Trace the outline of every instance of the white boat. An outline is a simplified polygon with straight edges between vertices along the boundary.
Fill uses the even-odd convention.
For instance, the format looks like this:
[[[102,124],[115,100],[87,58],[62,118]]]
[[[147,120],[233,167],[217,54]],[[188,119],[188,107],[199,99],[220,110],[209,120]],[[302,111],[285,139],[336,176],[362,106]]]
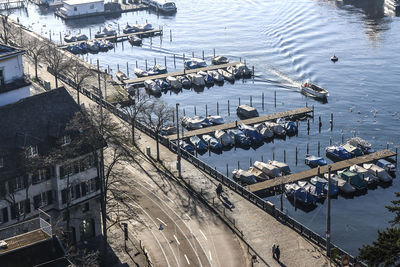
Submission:
[[[361,178],[369,184],[374,184],[378,182],[379,180],[378,178],[366,169],[362,167],[355,164],[356,165],[352,165],[349,169],[350,171],[358,173]]]
[[[161,94],[161,87],[154,81],[150,79],[146,80],[145,79],[144,84],[145,88],[152,94],[157,95]]]
[[[177,10],[176,5],[174,2],[166,0],[142,0],[142,2],[148,4],[150,7],[155,9],[156,11],[164,13],[175,13]]]
[[[370,143],[363,139],[359,137],[352,137],[347,140],[347,144],[348,143],[353,146],[359,147],[365,155],[366,154],[373,153],[374,151],[374,149],[372,147],[371,143]]]
[[[125,73],[121,72],[123,71],[118,70],[116,73],[116,78],[117,76],[118,80],[123,81],[128,79],[128,78]]]
[[[338,60],[338,58],[335,54],[330,58],[332,62],[337,62]]]
[[[201,59],[197,58],[190,58],[192,59],[185,60],[184,63],[184,68],[187,69],[193,69],[206,67],[207,65],[205,61]]]
[[[215,65],[225,64],[229,63],[229,61],[226,57],[222,56],[216,56],[214,57],[213,57],[211,61],[212,61],[212,64]]]
[[[148,76],[148,72],[138,68],[135,68],[134,70],[134,74],[138,77],[140,78],[141,77],[146,77]]]
[[[243,63],[239,63],[236,67],[237,70],[240,74],[240,76],[246,78],[246,77],[250,77],[252,75],[252,71]]]
[[[249,118],[258,117],[259,115],[258,111],[253,107],[252,107],[245,105],[240,105],[239,107],[238,105],[236,112],[237,110],[237,115],[244,118]]]
[[[215,137],[219,140],[222,145],[226,147],[233,146],[235,142],[231,135],[222,130],[216,130],[214,134]]]
[[[262,171],[267,175],[270,177],[277,177],[281,176],[281,172],[280,171],[277,167],[270,164],[258,161],[257,160],[254,164],[254,167]]]
[[[257,181],[264,181],[270,179],[270,177],[260,170],[254,167],[250,167],[247,171],[251,173],[256,177]]]
[[[104,27],[102,31],[104,33],[108,36],[115,36],[117,34],[116,30],[114,30],[110,25],[105,27]]]
[[[393,173],[396,171],[396,166],[388,161],[384,159],[381,159],[376,162],[376,165],[384,169],[385,171]]]
[[[80,34],[76,35],[77,42],[78,41],[87,41],[88,39],[88,37],[84,34]]]
[[[202,75],[195,73],[190,73],[192,74],[188,74],[187,77],[191,82],[193,85],[198,86],[205,86],[205,81]]]
[[[172,76],[168,76],[166,79],[166,80],[170,85],[173,89],[181,90],[180,89],[182,88],[182,84],[174,77]]]
[[[224,77],[224,79],[228,80],[226,81],[234,82],[235,80],[235,76],[231,73],[227,71],[222,69],[218,69],[218,73]]]
[[[273,122],[264,122],[264,125],[272,130],[276,136],[278,136],[282,137],[286,135],[286,131],[283,126],[277,123]]]
[[[382,168],[374,164],[369,164],[365,163],[364,165],[363,163],[363,167],[368,170],[371,174],[376,176],[377,177],[383,182],[390,182],[392,181],[392,177]]]
[[[228,66],[226,69],[226,71],[232,74],[235,78],[239,78],[241,77],[241,73],[239,69],[234,66]]]
[[[355,192],[356,190],[351,184],[346,181],[340,178],[339,177],[338,175],[331,173],[331,180],[335,181],[336,182],[339,189],[340,190],[344,193],[347,194],[351,194]],[[325,173],[324,176],[327,180],[329,176],[329,174],[327,173]]]
[[[314,97],[321,99],[326,99],[329,94],[327,90],[321,87],[310,82],[307,82],[301,85],[301,90],[305,93]]]
[[[128,37],[128,39],[129,43],[133,46],[138,46],[142,45],[142,40],[141,38],[134,35],[132,35]]]
[[[267,163],[272,165],[278,168],[282,174],[286,175],[291,173],[290,167],[285,163],[284,162],[280,162],[275,160],[269,160]]]
[[[196,118],[192,118],[185,116],[181,118],[182,124],[185,128],[186,128],[190,130],[194,130],[203,128],[202,122],[203,121]]]
[[[221,74],[214,70],[210,71],[207,71],[208,74],[213,78],[216,83],[222,83],[224,82],[224,78]]]
[[[272,129],[268,127],[263,123],[258,123],[260,124],[255,124],[254,127],[265,139],[270,139],[274,137],[274,133]]]
[[[177,76],[176,79],[181,83],[183,88],[190,88],[191,84],[192,84],[190,80],[187,77],[183,76]]]
[[[223,120],[222,116],[218,115],[210,115],[207,117],[210,122],[215,125],[225,124],[224,123],[224,118]]]
[[[235,169],[232,173],[235,180],[238,180],[243,183],[249,184],[253,184],[257,182],[257,180],[255,176],[251,173],[250,172],[239,169],[240,170]]]

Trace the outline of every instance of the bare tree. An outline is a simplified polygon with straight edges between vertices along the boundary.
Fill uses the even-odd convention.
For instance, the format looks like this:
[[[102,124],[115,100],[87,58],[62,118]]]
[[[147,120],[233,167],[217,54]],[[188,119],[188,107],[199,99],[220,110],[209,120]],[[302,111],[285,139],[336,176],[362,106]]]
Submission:
[[[68,69],[68,66],[70,63],[68,56],[62,50],[58,49],[56,45],[48,41],[45,46],[43,56],[43,58],[45,62],[51,70],[55,78],[56,88],[58,88],[58,78],[63,69]]]
[[[81,87],[87,79],[93,75],[94,75],[92,71],[79,62],[76,58],[71,58],[69,63],[67,67],[63,71],[73,82],[75,84],[75,88],[77,91],[77,100],[79,106],[80,104],[80,89]]]
[[[134,146],[135,142],[135,123],[137,120],[144,121],[145,115],[150,112],[151,112],[152,106],[151,100],[145,92],[141,90],[138,90],[131,92],[129,96],[129,100],[126,100],[126,98],[121,97],[117,99],[120,104],[122,111],[130,117],[131,121],[131,142]]]
[[[157,160],[158,161],[160,160],[159,153],[159,136],[162,128],[172,121],[173,117],[173,108],[169,106],[168,105],[168,104],[162,101],[158,100],[153,102],[152,102],[150,110],[152,111],[146,114],[146,120],[148,124],[152,127],[155,133],[156,137]]]
[[[6,10],[5,14],[1,14],[1,27],[2,32],[1,37],[4,43],[7,44],[9,43],[10,37],[14,36],[13,35],[12,26],[8,19],[10,14],[12,13],[12,10],[8,8],[6,8]]]
[[[33,60],[35,69],[35,76],[36,80],[39,80],[38,75],[38,64],[40,60],[42,55],[44,54],[46,45],[41,41],[37,38],[33,37],[32,38],[28,38],[25,43],[26,51],[27,51],[27,55]]]

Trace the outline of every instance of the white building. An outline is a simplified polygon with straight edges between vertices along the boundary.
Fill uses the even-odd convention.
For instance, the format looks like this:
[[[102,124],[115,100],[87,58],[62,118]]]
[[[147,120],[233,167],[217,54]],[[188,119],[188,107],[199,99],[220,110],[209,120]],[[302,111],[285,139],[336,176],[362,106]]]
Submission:
[[[64,7],[60,8],[60,13],[67,17],[82,16],[89,15],[97,13],[102,13],[105,11],[104,6],[104,0],[67,0],[63,2],[63,6]]]
[[[16,48],[4,45],[0,45],[0,106],[15,102],[23,98],[30,96],[30,81],[25,78],[24,73],[22,61],[22,55],[26,52]]]
[[[68,233],[72,241],[82,241],[101,234],[100,203],[100,178],[102,174],[98,166],[102,166],[99,156],[103,143],[93,152],[91,146],[80,141],[85,137],[86,129],[69,130],[66,126],[81,109],[63,87],[54,90],[23,99],[15,103],[0,107],[0,123],[2,127],[0,134],[0,229],[24,220],[37,216],[39,208],[51,215],[54,227],[62,229],[69,225]],[[53,154],[51,162],[47,160]]]

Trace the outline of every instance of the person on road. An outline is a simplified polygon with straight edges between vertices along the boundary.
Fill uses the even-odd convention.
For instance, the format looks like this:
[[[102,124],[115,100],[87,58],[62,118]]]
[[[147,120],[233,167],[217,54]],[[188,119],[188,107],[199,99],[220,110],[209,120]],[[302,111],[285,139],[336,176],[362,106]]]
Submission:
[[[276,246],[277,245],[273,244],[272,249],[272,253],[274,260],[275,258],[275,254]]]
[[[280,258],[280,252],[279,245],[277,245],[275,249],[275,253],[277,261],[279,262]]]

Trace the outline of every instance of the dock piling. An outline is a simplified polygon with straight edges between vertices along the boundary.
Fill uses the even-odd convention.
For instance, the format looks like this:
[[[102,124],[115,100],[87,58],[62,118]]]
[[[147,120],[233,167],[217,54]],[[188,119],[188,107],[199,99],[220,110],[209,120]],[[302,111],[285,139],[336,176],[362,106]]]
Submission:
[[[215,47],[213,50],[213,56],[215,57],[216,56]]]
[[[173,117],[172,115],[173,124],[175,124],[175,113],[174,115],[175,111],[173,110],[172,109],[172,113]]]
[[[172,42],[172,29],[170,29],[170,42]]]
[[[228,162],[226,165],[226,176],[229,177],[229,176],[228,173],[229,175],[228,166]]]
[[[174,67],[176,70],[176,55],[174,53],[173,58],[174,56]]]
[[[128,62],[126,62],[127,74],[128,78],[129,76],[129,67]]]
[[[295,163],[297,167],[298,161],[298,148],[296,145],[295,152]]]
[[[318,158],[320,155],[320,141],[318,141]]]
[[[185,53],[183,53],[183,63],[185,60]]]
[[[309,135],[310,127],[310,122],[308,118],[307,120],[307,135]]]
[[[252,96],[250,94],[250,105],[252,108]]]
[[[145,66],[146,72],[148,68],[147,65],[147,59],[145,59]]]
[[[276,109],[276,89],[274,92],[274,106]]]
[[[138,68],[138,61],[136,59],[136,68]]]
[[[387,142],[386,147],[386,149],[389,149],[389,142]]]
[[[275,152],[273,150],[272,159],[275,160]]]
[[[61,45],[63,43],[62,40],[62,36],[61,32],[59,32],[60,40]]]
[[[110,69],[109,65],[107,65],[108,72],[110,75]]]
[[[183,107],[183,113],[184,117],[186,114],[185,113],[185,109]]]
[[[117,69],[119,72],[119,64],[117,64]]]
[[[344,135],[345,134],[341,133],[341,142],[343,145],[344,141]]]
[[[283,160],[285,164],[286,162],[286,150],[282,151],[284,152],[284,155]]]
[[[206,117],[208,117],[208,107],[206,103],[205,107],[206,111]]]
[[[314,119],[314,105],[312,105],[312,116]]]
[[[254,79],[255,74],[254,73],[254,64],[252,67],[252,78]]]
[[[331,113],[330,125],[330,129],[332,132],[333,128],[333,113]]]
[[[92,39],[91,34],[91,28],[89,28],[89,39]]]
[[[194,114],[197,115],[196,105],[194,105]]]
[[[219,115],[219,103],[217,101],[217,115]]]
[[[240,97],[238,98],[239,106],[241,105]]]
[[[298,132],[299,126],[299,122],[300,121],[296,120],[296,125],[297,131],[296,132],[296,136],[298,136],[298,134],[299,130]]]
[[[204,50],[202,50],[202,58],[204,61]]]
[[[264,93],[262,93],[262,108],[264,111]]]
[[[240,168],[240,161],[238,160],[237,165],[238,171]]]
[[[194,52],[192,50],[192,58],[194,58]]]
[[[396,146],[395,153],[396,153],[395,158],[396,169],[397,169],[398,161],[398,149]]]
[[[263,153],[261,156],[261,162],[264,162]]]
[[[249,165],[251,168],[252,164],[252,158],[250,156],[249,161]]]
[[[230,102],[228,98],[228,105],[227,103],[228,107],[228,116],[230,116]]]
[[[167,59],[165,55],[164,57],[164,63],[166,64],[164,64],[167,70]]]
[[[309,143],[307,143],[306,152],[306,154],[309,154]]]
[[[319,129],[319,134],[321,131],[322,124],[321,120],[321,116],[320,115],[318,119],[319,121],[318,125]]]
[[[332,137],[330,135],[330,145],[332,145]]]
[[[157,63],[156,57],[154,57],[154,65],[158,64]]]

